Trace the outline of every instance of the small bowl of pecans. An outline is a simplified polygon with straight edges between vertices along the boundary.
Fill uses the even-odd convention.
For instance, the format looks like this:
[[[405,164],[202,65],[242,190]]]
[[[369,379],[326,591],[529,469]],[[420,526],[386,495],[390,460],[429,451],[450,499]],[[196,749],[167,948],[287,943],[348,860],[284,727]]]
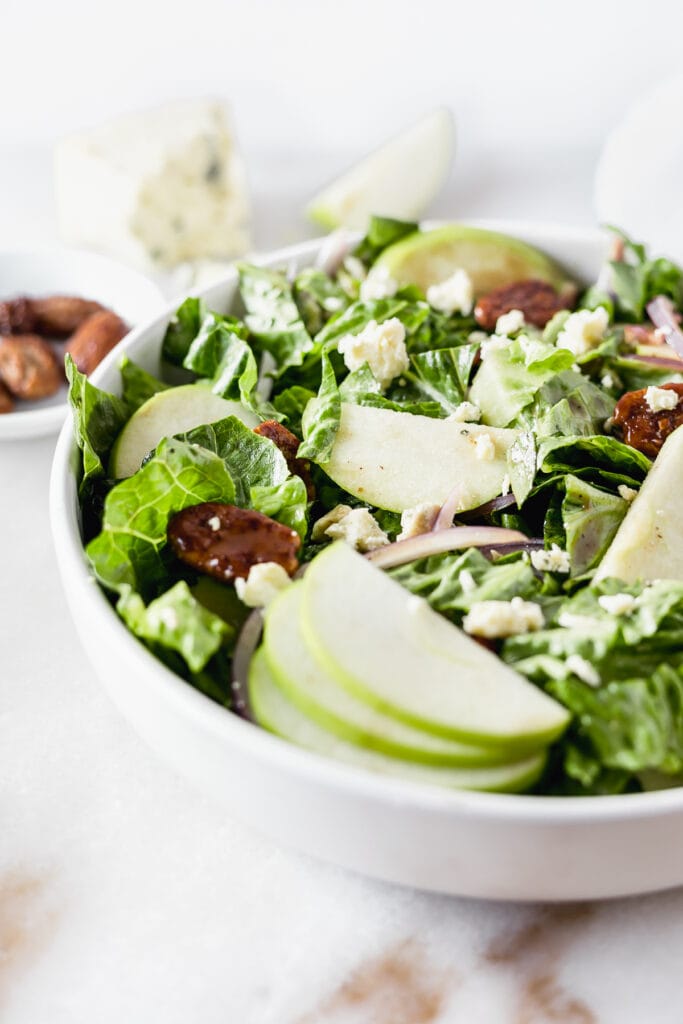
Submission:
[[[66,416],[67,387],[64,372],[64,356],[69,353],[81,371],[89,374],[135,324],[151,318],[163,308],[163,295],[154,283],[142,274],[97,254],[56,246],[29,246],[0,250],[0,440],[42,436],[57,432]]]

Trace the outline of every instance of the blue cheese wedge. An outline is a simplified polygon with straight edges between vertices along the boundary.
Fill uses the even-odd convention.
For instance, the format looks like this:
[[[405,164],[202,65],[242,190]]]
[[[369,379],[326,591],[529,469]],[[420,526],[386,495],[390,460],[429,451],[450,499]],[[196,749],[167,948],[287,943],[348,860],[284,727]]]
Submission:
[[[249,218],[250,210],[244,168],[234,136],[228,109],[224,103],[190,100],[123,117],[79,135],[66,138],[57,145],[55,157],[56,197],[60,231],[65,241],[103,251],[147,271],[168,267],[196,259],[226,259],[244,253],[250,246]]]

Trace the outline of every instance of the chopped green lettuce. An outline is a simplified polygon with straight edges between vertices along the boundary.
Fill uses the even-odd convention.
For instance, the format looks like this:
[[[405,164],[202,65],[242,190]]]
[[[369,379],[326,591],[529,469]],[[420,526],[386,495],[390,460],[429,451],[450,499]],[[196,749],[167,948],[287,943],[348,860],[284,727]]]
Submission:
[[[514,424],[521,412],[529,406],[543,385],[556,375],[571,368],[575,358],[571,352],[522,335],[514,339],[505,339],[488,345],[470,391],[470,398],[482,411],[482,421],[493,426],[504,427]]]
[[[194,598],[186,582],[181,580],[146,606],[140,596],[129,588],[124,588],[116,604],[117,611],[130,630],[141,639],[177,652],[183,658],[192,673],[202,671],[232,631],[223,620],[206,609]]]
[[[304,440],[298,451],[299,457],[310,459],[315,462],[324,463],[329,458],[339,427],[341,415],[341,398],[334,371],[328,356],[324,355],[322,363],[322,379],[317,397],[309,402],[303,414],[302,425]]]
[[[192,342],[198,334],[206,312],[203,301],[196,297],[188,297],[177,310],[166,330],[162,345],[162,358],[175,366],[182,366],[184,360]]]
[[[235,502],[235,485],[223,459],[206,448],[177,440],[163,439],[157,447],[155,455],[135,474],[117,484],[109,493],[105,501],[101,533],[88,544],[86,551],[97,578],[107,589],[121,592],[126,585],[141,594],[143,598],[156,595],[169,580],[166,551],[168,521],[173,514],[188,507],[208,501]]]
[[[120,369],[122,384],[122,397],[131,415],[150,398],[161,391],[168,389],[169,385],[165,384],[131,361],[125,354],[120,361]]]
[[[65,368],[69,386],[69,401],[73,414],[75,440],[81,452],[81,471],[79,485],[82,494],[94,478],[104,476],[104,465],[115,440],[130,415],[128,407],[124,400],[100,389],[90,383],[85,375],[79,372],[71,356],[66,354]]]
[[[292,294],[292,290],[283,274],[268,269],[241,263],[238,267],[240,291],[247,312],[245,322],[252,336],[256,338],[261,348],[271,354],[275,360],[278,374],[290,367],[300,366],[306,353],[313,349],[313,340],[307,330]]]
[[[386,217],[372,216],[365,236],[354,250],[354,255],[368,266],[375,262],[378,257],[385,249],[418,230],[418,224],[414,222],[403,221]]]
[[[562,520],[566,536],[565,547],[570,556],[572,577],[582,575],[597,565],[613,539],[628,509],[628,502],[621,498],[568,473],[565,479],[565,493],[561,507]]]

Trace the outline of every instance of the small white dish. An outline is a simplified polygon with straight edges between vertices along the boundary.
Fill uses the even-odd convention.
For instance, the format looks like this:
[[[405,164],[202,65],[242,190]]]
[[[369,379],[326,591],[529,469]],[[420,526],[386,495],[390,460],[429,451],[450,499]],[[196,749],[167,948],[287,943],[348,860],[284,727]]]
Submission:
[[[681,199],[681,169],[683,165],[683,138],[679,127],[681,110],[683,106],[683,74],[660,83],[633,106],[609,135],[601,153],[595,180],[595,207],[598,220],[604,224],[614,224],[627,232],[637,241],[646,243],[652,256],[664,255],[683,263],[683,203]]]
[[[159,288],[148,278],[133,269],[98,254],[54,245],[18,246],[0,250],[0,301],[20,295],[41,297],[59,294],[74,295],[95,300],[112,309],[132,327],[149,319],[163,308],[165,301]],[[0,440],[12,440],[49,435],[58,431],[67,415],[66,385],[52,396],[38,401],[18,401],[14,411],[0,416]]]
[[[65,424],[58,442],[51,479],[51,517],[55,546],[66,597],[84,646],[100,679],[124,715],[161,757],[226,806],[230,812],[274,840],[357,871],[389,881],[447,893],[485,898],[548,901],[606,898],[671,887],[683,883],[683,788],[619,796],[560,798],[449,791],[372,774],[299,749],[231,713],[189,686],[150,654],[123,625],[89,572],[81,542],[76,484],[73,472],[74,437],[71,422]],[[556,226],[497,222],[484,225],[538,245],[586,281],[595,277],[610,244],[603,234]],[[151,372],[158,372],[160,343],[173,308],[154,321],[130,333],[121,349]],[[300,268],[313,262],[323,243],[318,239],[272,255],[262,263]],[[204,291],[208,304],[221,312],[229,309],[236,292],[236,273],[231,270],[222,282]],[[106,358],[92,379],[99,387],[118,391],[120,350]]]

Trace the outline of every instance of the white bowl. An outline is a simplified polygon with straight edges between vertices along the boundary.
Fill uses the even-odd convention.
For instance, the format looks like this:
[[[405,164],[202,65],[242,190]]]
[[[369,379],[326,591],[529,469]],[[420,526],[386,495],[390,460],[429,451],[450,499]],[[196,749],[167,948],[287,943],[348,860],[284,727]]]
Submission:
[[[229,812],[280,842],[368,875],[421,888],[476,897],[523,900],[571,900],[611,897],[670,887],[683,882],[683,789],[619,796],[583,798],[557,798],[458,792],[380,777],[301,750],[247,722],[209,700],[163,666],[127,631],[90,575],[81,544],[76,489],[72,469],[73,435],[70,423],[63,428],[56,451],[51,482],[51,516],[57,555],[68,602],[86,651],[109,694],[134,727],[163,758],[225,804]],[[539,245],[586,279],[594,277],[607,247],[603,236],[568,228],[498,223],[489,225]],[[122,346],[128,355],[154,373],[158,368],[159,346],[171,311],[130,334]],[[265,263],[304,266],[313,261],[321,243],[315,240],[273,255]],[[227,312],[235,291],[236,276],[233,270],[222,283],[204,291],[210,305]],[[93,380],[110,391],[118,390],[118,353],[106,358]]]
[[[165,301],[161,292],[150,279],[126,266],[101,255],[60,246],[47,246],[9,247],[0,251],[0,301],[19,295],[27,295],[39,297],[55,294],[76,295],[97,301],[111,308],[131,325],[147,321],[163,309]],[[58,431],[67,414],[66,385],[50,397],[36,401],[18,401],[14,412],[0,415],[0,440],[44,436]]]

